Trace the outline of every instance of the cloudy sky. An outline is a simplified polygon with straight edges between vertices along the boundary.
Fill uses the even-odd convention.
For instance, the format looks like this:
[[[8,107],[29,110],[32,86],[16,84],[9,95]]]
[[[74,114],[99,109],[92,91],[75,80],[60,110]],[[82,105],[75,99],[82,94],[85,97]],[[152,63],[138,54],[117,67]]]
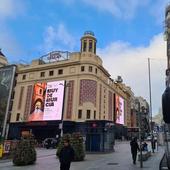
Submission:
[[[97,39],[97,52],[103,60],[103,64],[114,80],[119,75],[121,75],[125,83],[131,87],[136,96],[142,96],[149,101],[148,78],[148,57],[151,61],[151,72],[152,92],[153,114],[157,113],[159,108],[161,105],[161,95],[164,89],[165,85],[166,53],[166,43],[163,38],[164,26],[164,15],[165,7],[170,0],[85,0],[12,0],[0,0],[0,47],[11,63],[23,62],[28,63],[33,59],[41,56],[52,50],[67,50],[71,52],[80,50],[80,39],[85,31],[90,30],[94,32]]]

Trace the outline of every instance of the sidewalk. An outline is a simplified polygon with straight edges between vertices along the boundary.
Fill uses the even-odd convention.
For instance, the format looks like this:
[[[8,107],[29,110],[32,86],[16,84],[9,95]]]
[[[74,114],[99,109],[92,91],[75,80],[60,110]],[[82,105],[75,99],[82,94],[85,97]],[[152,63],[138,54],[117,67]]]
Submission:
[[[118,142],[115,147],[115,151],[114,153],[98,155],[96,154],[91,155],[87,155],[86,161],[82,162],[74,162],[72,165],[72,166],[71,170],[98,170],[137,170],[141,169],[140,167],[140,163],[138,160],[136,165],[133,164],[132,161],[129,142]],[[152,153],[152,155],[148,160],[143,162],[143,169],[148,170],[159,170],[159,164],[164,152],[164,151],[163,147],[159,147],[159,151],[157,151],[154,153]]]
[[[115,148],[115,152],[111,153],[103,154],[87,154],[86,157],[85,161],[77,162],[73,162],[71,165],[71,169],[69,170],[141,170],[140,166],[140,162],[138,160],[136,165],[133,164],[132,161],[129,142],[123,142],[125,141],[116,143]],[[41,170],[47,170],[49,169],[54,170],[59,170],[59,162],[57,158],[56,160],[55,150],[45,150],[41,149],[43,150],[38,150],[38,156],[36,164],[22,167],[19,167],[13,166],[12,162],[3,162],[5,163],[0,162],[0,169],[3,170]],[[154,152],[152,155],[148,160],[143,162],[143,169],[146,170],[159,170],[159,164],[164,152],[164,151],[163,147],[159,147],[159,151]]]

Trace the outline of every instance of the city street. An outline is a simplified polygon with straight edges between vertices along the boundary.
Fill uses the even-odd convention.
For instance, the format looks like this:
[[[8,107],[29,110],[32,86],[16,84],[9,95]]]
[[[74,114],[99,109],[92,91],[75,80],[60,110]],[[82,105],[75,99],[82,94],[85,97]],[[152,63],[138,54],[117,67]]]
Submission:
[[[73,162],[71,166],[71,170],[114,170],[112,169],[119,170],[136,170],[140,169],[140,164],[137,160],[137,164],[135,165],[132,164],[129,142],[117,142],[115,148],[115,152],[113,153],[101,154],[87,154],[86,157],[85,161],[81,162]],[[52,149],[47,150],[45,149],[37,149],[37,156],[38,156],[36,164],[28,166],[20,167],[13,166],[11,161],[1,161],[0,164],[0,169],[3,170],[30,170],[28,169],[35,170],[40,170],[44,169],[55,170],[55,169],[59,170],[59,162],[55,155],[56,150]],[[163,153],[163,148],[159,147],[159,150],[154,153],[147,161],[143,162],[143,169],[150,170],[159,170],[159,163],[162,157]]]

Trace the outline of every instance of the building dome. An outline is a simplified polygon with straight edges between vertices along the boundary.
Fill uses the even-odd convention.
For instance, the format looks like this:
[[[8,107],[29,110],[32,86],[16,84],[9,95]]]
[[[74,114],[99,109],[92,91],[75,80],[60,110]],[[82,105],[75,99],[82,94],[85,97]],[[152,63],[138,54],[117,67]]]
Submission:
[[[0,48],[0,67],[8,64],[8,62],[6,57],[2,52]]]

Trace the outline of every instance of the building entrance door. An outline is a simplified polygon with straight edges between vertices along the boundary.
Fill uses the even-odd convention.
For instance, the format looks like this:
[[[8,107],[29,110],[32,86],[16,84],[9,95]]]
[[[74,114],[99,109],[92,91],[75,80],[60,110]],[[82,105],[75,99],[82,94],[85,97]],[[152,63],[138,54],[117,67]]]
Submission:
[[[100,134],[87,134],[86,139],[86,150],[92,152],[99,152],[100,150],[100,145],[101,139],[100,138]]]

